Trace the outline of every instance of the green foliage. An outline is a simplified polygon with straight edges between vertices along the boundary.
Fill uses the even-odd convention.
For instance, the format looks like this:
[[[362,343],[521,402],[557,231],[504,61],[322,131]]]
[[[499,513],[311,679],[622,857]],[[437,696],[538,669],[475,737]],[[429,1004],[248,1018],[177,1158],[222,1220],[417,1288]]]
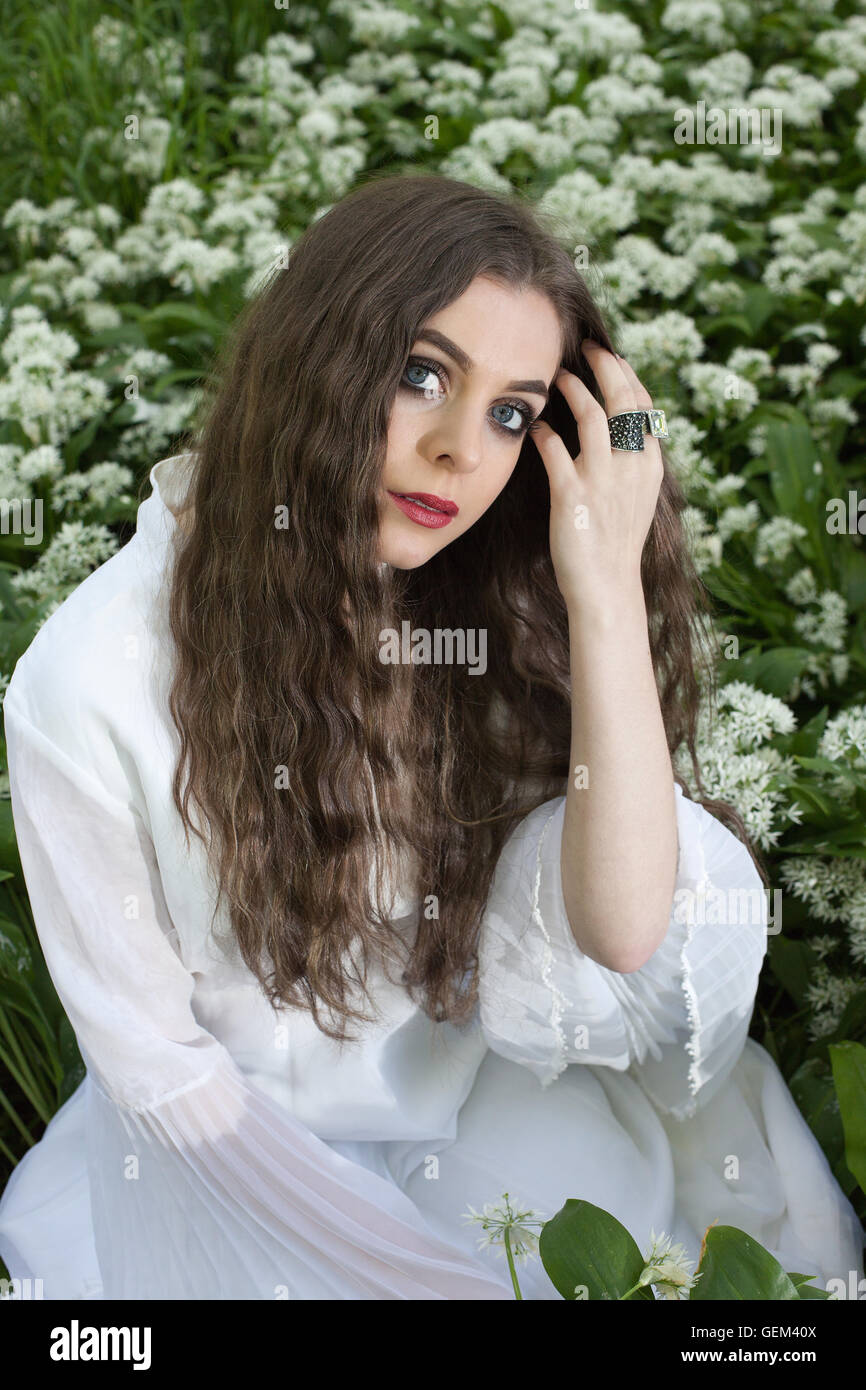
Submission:
[[[627,1229],[610,1213],[588,1202],[569,1198],[558,1212],[542,1226],[537,1247],[544,1269],[561,1296],[567,1300],[656,1300],[652,1285],[660,1290],[660,1296],[702,1301],[790,1301],[804,1299],[827,1299],[831,1295],[811,1283],[813,1276],[786,1272],[776,1259],[747,1233],[729,1225],[710,1225],[705,1234],[697,1268],[692,1272],[688,1261],[644,1257]]]

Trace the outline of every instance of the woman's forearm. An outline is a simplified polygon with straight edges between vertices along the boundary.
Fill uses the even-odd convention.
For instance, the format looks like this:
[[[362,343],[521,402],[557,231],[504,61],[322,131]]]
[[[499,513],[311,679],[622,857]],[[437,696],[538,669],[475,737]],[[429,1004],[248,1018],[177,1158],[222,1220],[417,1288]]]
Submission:
[[[576,943],[583,952],[607,968],[623,972],[639,969],[661,943],[669,922],[675,884],[678,850],[676,813],[672,769],[650,653],[645,600],[638,580],[618,596],[607,594],[604,606],[569,608],[572,697],[571,763],[561,847],[561,870],[564,901]]]

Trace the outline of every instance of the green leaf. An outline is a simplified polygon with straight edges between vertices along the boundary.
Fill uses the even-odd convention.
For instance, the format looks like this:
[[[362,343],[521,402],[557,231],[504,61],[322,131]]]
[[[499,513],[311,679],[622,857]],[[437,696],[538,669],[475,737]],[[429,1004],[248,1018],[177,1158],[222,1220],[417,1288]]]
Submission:
[[[789,753],[812,757],[816,754],[819,741],[824,731],[829,715],[829,707],[825,706],[800,729],[788,737],[786,746]],[[779,739],[778,746],[782,749],[784,740]]]
[[[835,559],[839,576],[837,587],[844,597],[849,608],[856,612],[861,611],[866,603],[866,555],[854,543],[840,546]]]
[[[789,791],[792,801],[798,801],[804,803],[826,820],[832,822],[835,802],[831,795],[813,784],[801,781],[790,786]]]
[[[0,565],[0,602],[2,602],[3,608],[13,619],[17,620],[21,618],[20,596],[11,583],[9,574],[6,568]]]
[[[701,1274],[690,1294],[693,1301],[751,1300],[770,1301],[797,1300],[799,1296],[794,1283],[776,1259],[752,1237],[732,1226],[711,1226],[706,1233],[701,1261],[697,1272]]]
[[[74,469],[77,465],[81,455],[92,443],[98,429],[103,419],[102,413],[97,413],[89,419],[84,427],[66,441],[63,450],[65,461],[70,468]]]
[[[697,325],[702,336],[706,338],[711,338],[732,328],[746,337],[751,336],[751,326],[745,314],[739,313],[729,313],[724,315],[708,315],[697,320]]]
[[[0,799],[0,866],[13,873],[21,873],[20,859],[18,853],[11,802],[9,799]]]
[[[781,933],[769,938],[768,953],[771,969],[779,982],[798,1005],[803,1006],[815,959],[814,952],[805,942],[789,939]]]
[[[815,467],[819,457],[806,419],[799,411],[792,411],[784,418],[773,418],[767,421],[765,455],[769,463],[771,489],[780,513],[802,524],[809,534],[825,583],[832,587],[833,580],[825,522],[826,518],[822,498],[822,477]]]
[[[797,1289],[800,1300],[829,1300],[832,1296],[828,1291],[820,1289],[810,1284],[798,1284]]]
[[[563,1207],[542,1228],[539,1240],[539,1251],[542,1263],[553,1284],[564,1299],[575,1300],[575,1286],[585,1286],[588,1300],[617,1300],[635,1285],[643,1270],[645,1261],[630,1232],[610,1213],[586,1201],[569,1198]],[[630,1297],[655,1301],[651,1288],[645,1286]]]
[[[207,311],[195,305],[178,301],[161,304],[150,310],[144,315],[141,321],[145,331],[153,326],[191,328],[198,329],[208,334],[217,341],[225,331],[226,325],[223,321]]]
[[[835,761],[822,756],[795,755],[798,764],[807,770],[825,774],[837,778],[843,778],[849,781],[853,781],[855,785],[866,785],[866,774],[862,770],[850,766],[843,761]]]
[[[856,990],[848,999],[835,1029],[830,1034],[824,1034],[817,1040],[817,1044],[825,1046],[832,1042],[840,1043],[855,1040],[854,1035],[866,1028],[866,987]]]
[[[0,976],[23,983],[33,973],[33,957],[24,933],[18,925],[6,918],[0,917]]]
[[[763,652],[750,651],[740,658],[736,673],[737,680],[744,680],[777,697],[784,698],[794,680],[802,674],[810,658],[810,653],[805,649],[794,647],[775,647]]]
[[[831,1165],[835,1165],[844,1155],[844,1138],[837,1095],[828,1063],[817,1057],[810,1057],[800,1065],[790,1077],[787,1084],[800,1111],[822,1148]]]
[[[797,1290],[800,1299],[827,1300],[831,1298],[830,1293],[809,1283],[815,1276],[796,1273],[789,1273],[789,1278]]]
[[[859,818],[849,823],[839,821],[839,809],[836,805],[836,826],[831,830],[826,830],[821,834],[799,837],[796,841],[784,846],[785,854],[796,855],[820,854],[841,858],[866,858],[866,844],[863,839],[863,824]],[[806,784],[798,784],[798,796]]]
[[[44,1024],[38,1004],[32,992],[25,983],[0,974],[0,1007],[8,1008],[19,1013],[30,1020],[40,1031],[44,1031]]]
[[[487,8],[494,22],[497,40],[503,40],[511,37],[514,31],[513,23],[504,9],[496,3],[490,3]]]
[[[179,368],[166,372],[153,382],[147,394],[150,398],[159,400],[167,388],[181,381],[198,380],[202,374],[201,370],[197,368]]]
[[[858,1043],[848,1041],[829,1045],[829,1049],[834,1081],[839,1101],[845,1140],[845,1162],[864,1192],[866,1192],[866,1047]]]
[[[147,347],[147,340],[138,323],[131,322],[127,317],[125,321],[114,327],[104,329],[81,337],[82,351],[89,352],[117,347],[123,350],[123,356],[127,355],[131,346]]]
[[[743,304],[743,311],[748,321],[752,336],[756,335],[768,317],[773,313],[777,306],[777,297],[763,285],[745,281],[738,281],[745,292]]]

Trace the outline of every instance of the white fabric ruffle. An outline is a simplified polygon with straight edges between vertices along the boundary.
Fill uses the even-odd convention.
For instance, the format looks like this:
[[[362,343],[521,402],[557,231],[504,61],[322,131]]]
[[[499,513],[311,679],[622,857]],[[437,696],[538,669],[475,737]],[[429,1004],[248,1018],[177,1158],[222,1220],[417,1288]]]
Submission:
[[[498,864],[490,894],[480,952],[479,990],[482,1025],[491,1049],[529,1068],[547,1086],[572,1062],[629,1070],[660,1110],[684,1119],[719,1090],[740,1054],[748,1032],[767,936],[767,903],[760,877],[744,845],[703,807],[690,801],[675,784],[679,853],[673,905],[666,937],[641,969],[625,975],[605,968],[579,950],[571,930],[562,892],[560,854],[566,799],[560,796],[539,806],[515,828]]]

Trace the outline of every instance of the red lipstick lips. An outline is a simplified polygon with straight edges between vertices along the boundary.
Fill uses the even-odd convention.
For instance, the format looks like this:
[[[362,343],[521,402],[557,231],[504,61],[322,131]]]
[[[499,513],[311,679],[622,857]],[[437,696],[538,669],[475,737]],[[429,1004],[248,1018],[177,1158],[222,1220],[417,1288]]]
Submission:
[[[452,517],[456,515],[459,509],[455,502],[422,492],[406,495],[398,494],[389,490],[388,494],[404,514],[418,524],[433,528],[438,528],[448,524]]]

